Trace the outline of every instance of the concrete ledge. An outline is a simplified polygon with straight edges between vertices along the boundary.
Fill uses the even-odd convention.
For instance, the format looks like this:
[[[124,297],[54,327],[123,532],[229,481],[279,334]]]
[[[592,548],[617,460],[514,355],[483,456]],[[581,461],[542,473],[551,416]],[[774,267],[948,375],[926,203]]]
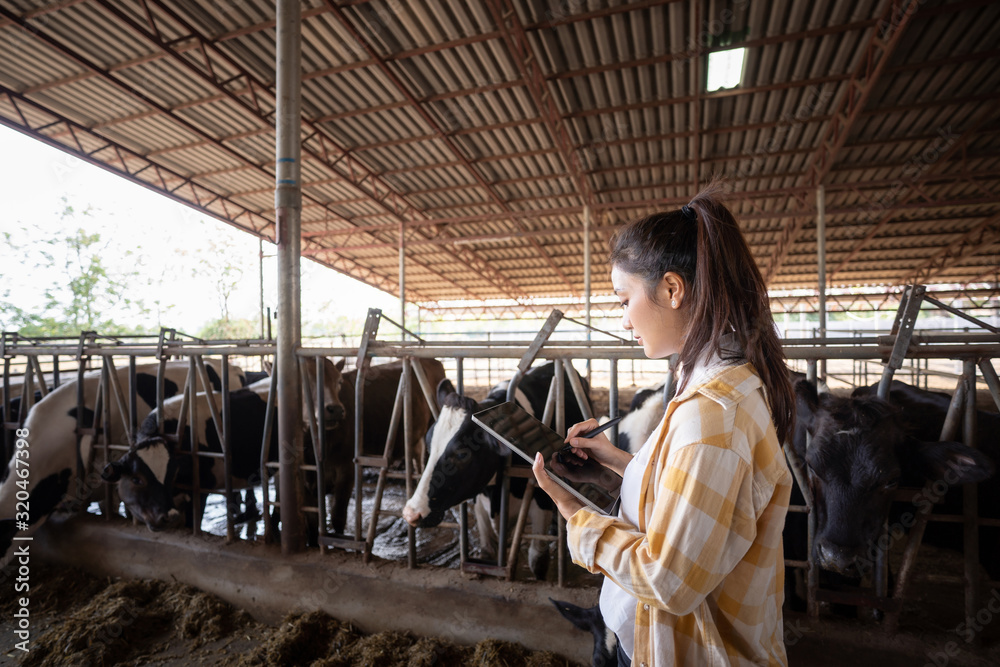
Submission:
[[[487,638],[518,642],[531,649],[552,651],[579,663],[588,664],[592,655],[593,637],[572,627],[554,608],[548,598],[564,600],[587,608],[597,603],[599,592],[597,588],[562,588],[542,582],[513,582],[468,576],[454,570],[425,567],[410,570],[403,564],[378,560],[364,566],[360,555],[336,551],[325,554],[314,551],[282,557],[279,546],[242,542],[226,545],[222,538],[208,535],[198,537],[182,532],[151,533],[147,528],[87,515],[59,523],[50,521],[36,533],[31,554],[46,561],[79,567],[99,575],[180,581],[209,592],[252,614],[256,619],[272,623],[292,611],[322,610],[339,619],[348,620],[367,633],[391,630],[444,638],[468,646]]]

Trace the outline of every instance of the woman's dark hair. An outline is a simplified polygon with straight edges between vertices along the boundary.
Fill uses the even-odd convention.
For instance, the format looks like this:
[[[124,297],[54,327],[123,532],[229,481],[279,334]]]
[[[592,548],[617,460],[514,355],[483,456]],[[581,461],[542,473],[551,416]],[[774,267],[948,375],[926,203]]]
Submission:
[[[727,352],[721,348],[722,337],[732,331],[742,351],[742,357],[754,366],[765,388],[778,438],[781,443],[791,434],[795,416],[795,399],[770,307],[766,285],[736,220],[721,200],[722,184],[714,181],[680,210],[654,214],[630,223],[616,233],[611,242],[610,264],[643,280],[650,298],[656,303],[656,289],[666,272],[675,272],[684,280],[688,294],[684,301],[690,317],[679,359],[687,368],[714,353],[724,358]]]

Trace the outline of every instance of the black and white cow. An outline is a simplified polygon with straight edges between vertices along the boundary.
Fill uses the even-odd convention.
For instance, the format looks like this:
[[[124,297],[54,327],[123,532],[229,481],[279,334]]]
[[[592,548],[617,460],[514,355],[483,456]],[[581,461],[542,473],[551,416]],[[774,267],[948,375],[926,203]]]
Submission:
[[[158,412],[153,410],[142,423],[134,446],[123,456],[105,466],[102,477],[105,482],[117,483],[118,495],[133,516],[143,521],[150,530],[156,531],[180,525],[184,518],[175,506],[175,491],[179,489],[190,491],[194,482],[193,463],[191,455],[192,430],[196,435],[199,451],[222,453],[222,445],[208,406],[209,395],[199,392],[196,396],[197,426],[193,429],[187,423],[179,442],[159,435]],[[260,484],[260,458],[271,380],[268,378],[230,393],[231,457],[234,489]],[[199,489],[203,492],[197,500],[203,513],[208,493],[225,491],[224,463],[220,458],[203,458],[199,459],[198,472]],[[163,413],[164,433],[176,433],[185,402],[183,396],[176,396],[164,402]],[[277,446],[277,426],[272,431],[270,444],[274,454]],[[217,409],[221,402],[221,394],[212,393]],[[190,527],[193,515],[185,517]]]
[[[978,410],[978,449],[956,442],[938,442],[950,400],[949,395],[921,390],[897,381],[892,383],[888,402],[875,396],[875,387],[858,389],[849,397],[818,393],[810,383],[801,380],[795,383],[798,416],[794,448],[807,469],[816,511],[815,557],[821,568],[849,576],[869,573],[881,544],[883,522],[889,512],[892,496],[898,486],[920,488],[931,482],[931,495],[916,490],[912,502],[896,510],[889,520],[896,540],[912,524],[916,511],[944,501],[938,511],[960,513],[961,485],[982,482],[992,476],[1000,451],[1000,417]],[[961,526],[931,522],[925,534],[926,542],[961,548]],[[1000,562],[997,558],[1000,540],[995,531],[982,531],[980,560],[994,578],[1000,576]],[[993,479],[979,485],[981,516],[996,516],[1000,507],[1000,485]],[[807,449],[804,435],[806,430],[812,436]]]
[[[119,496],[132,514],[154,531],[178,525],[182,518],[175,506],[175,490],[193,488],[192,431],[199,451],[221,453],[223,448],[209,406],[210,397],[201,391],[197,396],[198,423],[193,430],[188,423],[178,442],[159,433],[157,411],[152,411],[142,423],[134,446],[118,460],[108,464],[101,475],[105,482],[117,484]],[[242,389],[230,393],[232,488],[247,488],[260,484],[260,464],[271,379],[267,377]],[[325,359],[324,394],[321,401],[314,401],[314,409],[324,411],[324,425],[328,433],[342,427],[348,416],[340,400],[343,360],[337,364]],[[203,512],[208,493],[223,493],[225,488],[225,471],[222,459],[201,457],[198,467],[198,486],[202,493],[197,500]],[[164,433],[176,433],[184,404],[182,395],[164,402],[163,413]],[[267,459],[276,461],[278,430],[273,424]],[[314,364],[307,364],[307,387],[315,387]],[[215,392],[211,397],[217,408],[221,405],[221,396]],[[306,437],[305,451],[311,455],[311,441]],[[189,528],[193,521],[193,514],[187,517]],[[308,437],[308,425],[303,426]]]
[[[494,387],[481,404],[456,393],[450,381],[445,380],[438,387],[438,401],[441,408],[440,417],[426,435],[429,451],[425,470],[413,494],[404,507],[403,517],[411,526],[430,527],[440,524],[447,510],[466,500],[476,498],[476,521],[485,557],[495,556],[498,538],[492,517],[496,515],[499,504],[500,486],[494,483],[495,476],[503,470],[506,447],[471,421],[471,414],[506,401],[507,381]],[[529,370],[519,382],[515,400],[537,418],[542,416],[550,385],[554,375],[554,364],[550,362]],[[550,525],[554,506],[549,498],[537,490],[529,514],[533,531],[538,534],[546,534]],[[548,558],[547,544],[534,539],[529,548],[529,566],[537,578],[544,579]],[[567,386],[565,406],[565,424],[570,425],[582,421],[584,416]],[[513,497],[523,497],[526,480],[514,477],[510,482]],[[581,377],[582,384],[589,398],[589,388]],[[516,508],[512,508],[511,517],[516,517]]]
[[[634,455],[648,439],[664,416],[666,407],[665,393],[666,389],[666,382],[654,387],[639,390],[633,397],[628,412],[624,416],[618,427],[618,448]]]
[[[4,480],[0,485],[0,552],[4,553],[3,564],[9,559],[9,551],[15,534],[29,535],[58,507],[71,513],[86,507],[94,490],[101,486],[100,477],[92,467],[95,452],[91,436],[83,436],[80,445],[79,458],[88,474],[83,480],[77,477],[77,381],[68,381],[49,393],[31,409],[23,427],[28,431],[28,484],[30,515],[23,530],[17,507],[17,492],[23,490],[15,484],[20,479],[15,468],[25,464],[24,459],[12,459],[5,470]],[[138,419],[143,420],[155,406],[158,364],[136,366],[137,401],[136,408]],[[164,396],[174,396],[184,385],[189,367],[187,360],[166,363],[164,386]],[[98,370],[87,372],[84,377],[84,406],[94,406],[102,373]],[[112,408],[109,437],[111,443],[126,443],[126,426],[122,421],[119,410]],[[220,366],[214,361],[206,361],[207,373],[212,384],[221,388]],[[243,382],[243,372],[230,364],[230,386],[239,387]],[[119,381],[123,389],[128,387],[128,366],[116,368]],[[92,427],[94,420],[93,409],[84,408],[83,427]]]

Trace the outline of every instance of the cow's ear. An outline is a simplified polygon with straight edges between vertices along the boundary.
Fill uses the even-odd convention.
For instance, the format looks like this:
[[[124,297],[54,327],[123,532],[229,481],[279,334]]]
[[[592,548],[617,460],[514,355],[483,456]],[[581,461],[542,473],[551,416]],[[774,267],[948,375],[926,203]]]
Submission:
[[[103,480],[108,483],[115,483],[120,480],[124,467],[120,462],[116,461],[107,464],[104,468],[101,474]]]
[[[565,601],[557,600],[549,598],[550,602],[554,605],[561,615],[573,624],[576,628],[587,631],[593,631],[597,620],[601,618],[599,610],[595,608],[583,608]]]
[[[448,378],[444,378],[439,383],[436,389],[436,395],[439,407],[445,404],[445,399],[449,396],[457,393],[453,385]]]
[[[346,357],[338,361],[335,365],[338,371],[343,371],[346,361]]]
[[[958,442],[926,442],[910,438],[908,443],[912,456],[902,458],[910,460],[910,464],[915,468],[913,472],[929,481],[943,481],[950,486],[981,482],[991,477],[994,472],[994,463],[980,451]]]
[[[794,383],[794,388],[797,399],[796,409],[797,411],[797,419],[802,420],[806,425],[811,425],[818,407],[819,401],[816,386],[806,380],[800,379]]]

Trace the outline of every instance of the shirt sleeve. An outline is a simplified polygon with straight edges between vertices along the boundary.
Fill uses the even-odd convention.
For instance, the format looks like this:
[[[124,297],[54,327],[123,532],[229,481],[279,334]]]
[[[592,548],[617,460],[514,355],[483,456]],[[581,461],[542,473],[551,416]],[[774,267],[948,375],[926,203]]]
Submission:
[[[604,574],[643,603],[656,606],[676,615],[689,614],[732,571],[748,551],[756,535],[756,518],[753,502],[753,478],[751,466],[731,449],[695,442],[672,452],[656,483],[655,497],[646,501],[654,503],[646,533],[614,517],[607,517],[583,508],[573,515],[567,525],[570,549],[575,562],[591,571]]]

